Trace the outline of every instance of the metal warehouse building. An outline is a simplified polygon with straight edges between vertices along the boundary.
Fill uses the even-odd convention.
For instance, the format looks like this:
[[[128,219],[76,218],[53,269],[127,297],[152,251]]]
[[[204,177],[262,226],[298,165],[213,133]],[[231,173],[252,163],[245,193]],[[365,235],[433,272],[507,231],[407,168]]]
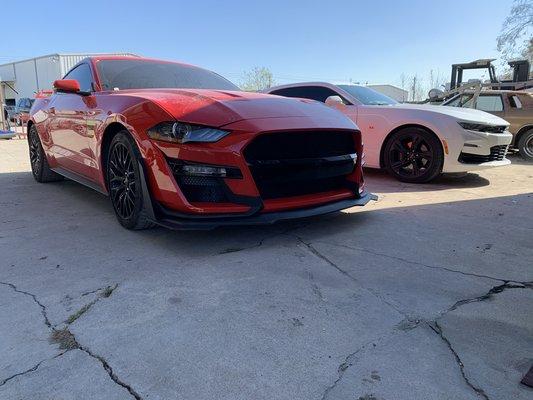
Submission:
[[[76,64],[84,58],[91,56],[104,54],[83,54],[52,54],[10,63],[0,65],[0,88],[3,92],[6,104],[10,105],[14,105],[19,98],[33,98],[36,92],[43,90],[50,90],[54,81],[61,78]],[[127,53],[112,53],[112,55],[135,55]]]

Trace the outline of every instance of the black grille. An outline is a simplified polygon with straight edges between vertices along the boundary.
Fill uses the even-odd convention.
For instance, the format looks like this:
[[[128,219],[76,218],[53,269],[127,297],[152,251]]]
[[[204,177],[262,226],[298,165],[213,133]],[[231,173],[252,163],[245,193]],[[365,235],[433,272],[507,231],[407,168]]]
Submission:
[[[244,155],[249,166],[255,182],[262,197],[268,199],[295,196],[323,192],[348,187],[346,176],[353,172],[356,159],[353,133],[347,132],[314,132],[299,132],[263,134],[251,142],[244,151]]]
[[[501,145],[497,146],[490,147],[490,155],[480,155],[461,152],[459,159],[460,162],[470,164],[476,164],[494,161],[501,161],[504,159],[508,149],[508,145]]]
[[[167,159],[168,163],[178,184],[187,201],[194,203],[195,202],[209,202],[213,203],[230,202],[227,195],[227,191],[223,179],[218,177],[200,176],[194,176],[184,175],[180,173],[180,167],[184,164],[178,160]]]

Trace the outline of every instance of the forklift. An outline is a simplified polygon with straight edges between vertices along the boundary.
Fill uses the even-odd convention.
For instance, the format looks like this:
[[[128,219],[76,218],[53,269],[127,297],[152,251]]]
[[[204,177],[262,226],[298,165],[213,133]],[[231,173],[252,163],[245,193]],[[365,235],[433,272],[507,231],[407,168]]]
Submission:
[[[450,91],[460,87],[462,85],[463,71],[465,70],[478,69],[484,69],[488,70],[491,85],[493,90],[518,90],[533,87],[533,82],[529,82],[530,64],[528,60],[518,60],[507,62],[513,72],[512,80],[499,81],[496,76],[495,68],[492,63],[496,59],[480,59],[467,63],[453,64],[449,89]]]

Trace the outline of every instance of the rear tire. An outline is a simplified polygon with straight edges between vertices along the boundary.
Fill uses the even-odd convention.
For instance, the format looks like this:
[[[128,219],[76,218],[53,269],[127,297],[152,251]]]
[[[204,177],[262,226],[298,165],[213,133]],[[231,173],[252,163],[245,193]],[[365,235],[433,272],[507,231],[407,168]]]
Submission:
[[[517,145],[520,155],[524,160],[529,161],[533,161],[533,128],[523,133],[519,140]]]
[[[42,183],[57,181],[63,180],[63,177],[50,169],[47,159],[45,154],[35,125],[32,125],[28,134],[28,139],[30,162],[33,176],[36,181]]]
[[[414,127],[408,127],[395,132],[387,141],[385,145],[383,158],[384,166],[390,175],[401,181],[411,183],[425,183],[431,181],[441,174],[444,160],[444,156],[441,143],[435,135],[422,128]]]
[[[134,230],[139,230],[151,228],[155,225],[148,217],[147,213],[144,207],[142,188],[140,179],[143,172],[139,167],[139,163],[143,162],[139,151],[134,141],[127,131],[120,131],[113,138],[109,147],[107,158],[106,174],[109,190],[110,198],[117,218],[120,224],[127,229]]]

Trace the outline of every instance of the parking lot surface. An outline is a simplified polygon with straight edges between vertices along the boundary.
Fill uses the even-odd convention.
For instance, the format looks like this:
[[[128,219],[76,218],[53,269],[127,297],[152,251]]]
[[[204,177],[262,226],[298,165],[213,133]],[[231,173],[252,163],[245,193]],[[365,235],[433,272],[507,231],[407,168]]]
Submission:
[[[533,390],[519,383],[533,362],[533,166],[513,157],[513,165],[462,177],[442,177],[432,184],[413,185],[396,182],[380,171],[367,171],[367,188],[380,196],[379,201],[346,212],[265,227],[228,228],[205,232],[176,232],[159,228],[135,232],[124,230],[116,221],[108,198],[70,181],[38,185],[31,176],[25,140],[0,141],[0,399],[256,399],[344,399],[367,400],[418,399],[532,399]]]

